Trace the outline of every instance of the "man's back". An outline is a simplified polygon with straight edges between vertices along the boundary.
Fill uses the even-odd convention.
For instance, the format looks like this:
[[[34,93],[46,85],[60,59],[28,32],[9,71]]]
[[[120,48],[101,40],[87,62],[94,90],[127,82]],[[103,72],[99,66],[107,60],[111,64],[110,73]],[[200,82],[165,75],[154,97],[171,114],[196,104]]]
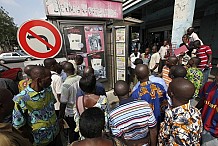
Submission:
[[[165,119],[163,123],[161,125],[159,139],[159,144],[160,146],[164,146],[169,145],[167,146],[181,145],[185,145],[189,146],[193,145],[200,146],[200,140],[202,129],[202,121],[200,111],[194,107],[192,107],[190,103],[171,109],[167,109],[165,115]]]
[[[195,92],[194,97],[197,97],[200,89],[202,87],[203,75],[202,71],[199,69],[195,67],[190,67],[192,68],[188,68],[186,78],[193,83],[196,89]]]
[[[201,59],[201,61],[198,67],[201,69],[204,69],[207,64],[209,57],[208,59],[208,55],[212,54],[212,51],[210,47],[205,45],[203,45],[198,49],[197,50],[197,57]],[[209,67],[212,68],[211,62]]]
[[[54,108],[55,99],[52,93],[52,92],[51,88],[48,88],[40,92],[37,92],[28,86],[28,87],[16,96],[13,99],[15,103],[15,108],[13,112],[13,126],[18,129],[26,125],[26,124],[29,125],[32,129],[32,133],[34,137],[35,143],[36,144],[47,144],[52,141],[54,137],[58,134],[59,130],[59,126],[57,120],[57,119]]]
[[[159,122],[163,121],[165,109],[168,107],[167,97],[166,96],[166,92],[163,86],[157,83],[152,83],[149,81],[147,82],[145,82],[141,83],[139,87],[132,93],[131,97],[135,100],[144,100],[150,104],[150,106],[153,110],[155,117],[157,121],[158,122]]]
[[[165,55],[167,55],[167,51],[169,48],[169,46],[161,46],[161,47],[158,53],[159,53],[162,60],[166,60]]]
[[[217,138],[218,136],[218,125],[217,127],[218,120],[217,122],[218,117],[217,113],[218,109],[217,104],[218,106],[218,88],[216,82],[207,82],[200,91],[199,96],[204,102],[205,103],[202,110],[202,118],[204,125],[204,129],[209,132],[215,137]]]
[[[61,95],[60,103],[61,101],[61,103],[65,103],[67,104],[65,114],[67,116],[73,117],[73,108],[76,101],[76,98],[77,92],[80,88],[79,85],[79,81],[81,78],[81,76],[75,75],[70,75],[72,76],[68,76],[62,86]]]
[[[52,80],[51,85],[52,91],[54,95],[57,102],[55,104],[55,110],[59,110],[60,108],[60,103],[58,98],[58,94],[62,94],[61,93],[62,80],[59,74],[53,71],[51,71],[51,73],[52,77],[51,75]]]
[[[106,92],[104,87],[103,84],[99,83],[101,82],[96,82],[96,88],[95,95],[105,95],[106,97]],[[75,97],[84,96],[85,95],[84,91],[83,91],[79,88],[77,91],[77,96]]]
[[[149,69],[153,69],[155,65],[159,63],[160,59],[160,56],[158,52],[157,52],[153,54],[152,54],[149,64]],[[158,67],[153,71],[158,72]]]
[[[154,127],[156,124],[156,120],[154,116],[153,112],[148,103],[144,101],[131,101],[133,102],[126,103],[119,106],[110,112],[109,117],[110,115],[110,123],[113,136],[114,134],[117,138],[122,136],[126,140],[137,140],[148,137],[147,136],[149,127]]]

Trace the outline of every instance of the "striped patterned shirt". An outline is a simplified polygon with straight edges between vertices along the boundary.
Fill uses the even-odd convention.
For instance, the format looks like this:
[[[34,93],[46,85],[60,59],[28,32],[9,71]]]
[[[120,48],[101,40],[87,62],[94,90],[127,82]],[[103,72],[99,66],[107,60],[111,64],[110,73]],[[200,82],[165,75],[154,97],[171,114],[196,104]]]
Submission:
[[[133,101],[119,106],[110,112],[109,116],[110,118],[110,123],[112,134],[117,137],[121,137],[122,136],[127,140],[138,140],[146,137],[148,133],[149,129],[147,128],[156,126],[156,120],[152,110],[149,105],[146,101]]]
[[[207,55],[211,55],[212,53],[212,51],[210,47],[205,45],[203,45],[198,49],[197,50],[197,58],[198,56],[201,60],[200,64],[199,64],[198,68],[203,69],[204,69],[208,62],[208,58],[209,59]],[[211,62],[209,67],[212,68]]]
[[[169,73],[170,69],[166,66],[164,66],[162,72],[162,77],[168,87],[169,85],[169,83],[173,80],[169,77]]]

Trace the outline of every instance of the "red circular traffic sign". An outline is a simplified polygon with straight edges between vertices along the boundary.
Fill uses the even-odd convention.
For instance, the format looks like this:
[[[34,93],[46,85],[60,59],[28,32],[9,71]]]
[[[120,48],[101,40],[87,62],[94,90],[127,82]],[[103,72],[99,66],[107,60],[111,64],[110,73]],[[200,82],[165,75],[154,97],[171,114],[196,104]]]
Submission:
[[[36,58],[42,59],[54,57],[58,54],[61,49],[62,45],[62,38],[60,33],[58,29],[51,23],[47,21],[43,20],[32,20],[25,22],[18,30],[17,35],[17,39],[20,46],[27,54]],[[35,48],[38,46],[30,46],[30,44],[28,44],[27,40],[32,38],[37,39],[37,40],[45,45],[49,51],[48,52],[44,52],[40,49],[42,48]],[[46,34],[47,33],[43,34],[43,31],[37,31],[37,29],[31,30],[31,29],[35,27],[39,27],[38,30],[41,28],[45,28],[49,30],[52,33],[55,40],[55,44],[51,44],[49,40],[52,38],[47,37]],[[40,50],[39,52],[35,50]]]

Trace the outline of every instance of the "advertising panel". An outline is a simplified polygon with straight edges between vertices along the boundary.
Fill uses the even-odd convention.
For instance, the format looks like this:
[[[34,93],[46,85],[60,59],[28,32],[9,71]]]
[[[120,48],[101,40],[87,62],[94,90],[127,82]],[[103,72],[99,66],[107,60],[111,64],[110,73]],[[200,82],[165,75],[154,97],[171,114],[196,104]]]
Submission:
[[[79,67],[82,71],[86,66],[90,66],[94,69],[95,75],[97,79],[105,79],[106,77],[105,56],[104,47],[105,49],[104,36],[104,29],[103,25],[86,25],[82,26],[67,26],[63,27],[64,31],[65,45],[69,60],[70,59],[74,59],[76,55],[82,55],[84,58],[84,63]]]

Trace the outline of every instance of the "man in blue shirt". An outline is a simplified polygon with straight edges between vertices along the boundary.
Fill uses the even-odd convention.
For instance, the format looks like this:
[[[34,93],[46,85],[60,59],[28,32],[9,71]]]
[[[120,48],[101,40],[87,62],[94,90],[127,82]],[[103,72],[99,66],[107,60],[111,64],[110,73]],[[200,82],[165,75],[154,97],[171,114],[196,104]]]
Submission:
[[[97,95],[105,95],[106,96],[105,88],[104,87],[100,82],[96,82],[96,86],[95,93]],[[94,69],[92,67],[88,66],[89,67],[85,67],[83,74],[84,78],[85,77],[89,76],[94,75]],[[77,98],[80,96],[84,96],[85,93],[80,89],[77,91]]]
[[[150,75],[149,77],[149,81],[151,81],[153,83],[158,83],[162,85],[164,87],[165,91],[167,91],[167,87],[165,82],[162,78],[158,77],[153,76],[155,75]],[[132,92],[133,92],[139,87],[140,83],[141,82],[137,82],[137,84],[133,87]]]
[[[149,71],[148,66],[140,64],[138,66],[137,64],[135,71],[136,71],[136,75],[138,79],[140,82],[140,84],[136,90],[132,93],[131,97],[135,99],[136,100],[144,100],[148,102],[152,108],[156,119],[158,123],[162,122],[164,118],[165,109],[168,107],[167,97],[166,96],[166,92],[164,88],[161,84],[157,83],[151,83],[149,80]]]

